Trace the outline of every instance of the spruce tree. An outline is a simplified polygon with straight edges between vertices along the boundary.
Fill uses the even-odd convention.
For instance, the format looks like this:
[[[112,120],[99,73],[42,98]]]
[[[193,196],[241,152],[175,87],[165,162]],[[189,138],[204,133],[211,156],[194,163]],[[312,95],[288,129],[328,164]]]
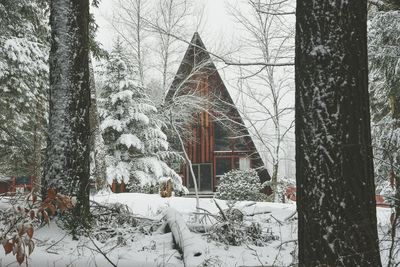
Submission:
[[[138,81],[133,80],[136,76],[120,42],[117,42],[105,66],[104,77],[104,83],[101,94],[102,98],[101,127],[107,153],[106,161],[107,167],[107,179],[110,184],[114,179],[119,182],[123,181],[127,184],[128,190],[139,191],[148,186],[156,185],[161,177],[167,177],[172,178],[176,190],[182,190],[181,178],[167,165],[166,161],[178,157],[176,153],[169,151],[169,145],[166,137],[161,128],[161,122],[157,117],[157,110],[149,98],[144,87],[140,86]]]
[[[400,165],[400,64],[399,60],[400,56],[400,11],[389,11],[387,12],[377,12],[372,14],[369,24],[368,39],[369,43],[370,89],[372,124],[372,138],[374,150],[374,160],[377,186],[380,193],[384,194],[393,193],[392,186],[395,181],[391,180],[392,176],[399,177],[400,173],[399,167]]]
[[[47,25],[48,15],[48,7],[45,1],[35,0],[5,0],[0,2],[0,173],[7,175],[31,175],[40,176],[41,168],[42,149],[44,145],[45,125],[46,104],[48,85],[48,67],[47,63],[49,47],[49,29]]]

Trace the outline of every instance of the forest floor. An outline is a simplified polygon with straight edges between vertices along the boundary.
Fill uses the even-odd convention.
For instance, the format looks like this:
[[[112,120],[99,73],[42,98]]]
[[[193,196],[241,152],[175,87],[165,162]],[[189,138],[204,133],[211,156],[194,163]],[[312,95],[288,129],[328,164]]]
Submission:
[[[92,200],[97,206],[122,203],[127,206],[133,214],[134,221],[119,219],[114,221],[103,214],[105,225],[100,222],[94,227],[90,235],[74,240],[59,227],[60,223],[57,219],[52,221],[49,225],[42,226],[35,232],[33,240],[36,244],[34,251],[28,258],[28,266],[38,267],[63,266],[117,266],[121,267],[142,266],[184,266],[181,255],[174,245],[172,234],[157,230],[160,226],[162,219],[167,208],[172,207],[182,214],[188,225],[197,226],[202,223],[208,225],[215,224],[219,217],[219,210],[213,200],[208,198],[200,199],[200,207],[212,214],[208,216],[203,211],[196,215],[196,200],[192,198],[180,197],[162,198],[156,194],[121,193],[121,194],[106,193],[92,196]],[[208,233],[192,233],[193,237],[203,241],[204,249],[203,266],[289,266],[297,261],[297,216],[295,212],[296,204],[284,204],[261,202],[242,201],[234,203],[233,207],[243,216],[243,221],[237,225],[249,226],[257,223],[261,226],[262,232],[257,234],[263,238],[249,242],[245,242],[236,246],[224,244],[220,239],[222,232],[225,228],[219,224],[219,228],[212,228]],[[390,209],[384,208],[377,208],[378,220],[378,227],[381,237],[382,257],[387,256],[387,235],[382,234],[387,232],[390,214]],[[12,254],[5,255],[4,251],[0,248],[0,267],[9,266],[19,266]],[[217,200],[222,209],[226,209],[232,204],[221,200]],[[4,201],[0,205],[0,209],[8,208]],[[235,232],[226,232],[227,236],[235,236]],[[238,231],[237,236],[242,236]]]

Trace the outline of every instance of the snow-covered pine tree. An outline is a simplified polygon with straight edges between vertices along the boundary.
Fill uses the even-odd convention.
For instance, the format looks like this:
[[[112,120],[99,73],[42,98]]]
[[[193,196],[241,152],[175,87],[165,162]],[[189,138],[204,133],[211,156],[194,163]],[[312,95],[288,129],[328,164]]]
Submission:
[[[372,14],[369,23],[369,32],[368,36],[369,42],[370,91],[372,122],[372,138],[374,153],[375,174],[377,187],[377,191],[384,196],[386,201],[390,203],[393,209],[391,217],[392,228],[391,229],[391,244],[388,255],[388,266],[395,266],[395,256],[399,251],[399,245],[400,239],[396,239],[400,218],[400,104],[400,11],[398,6],[396,11],[380,11]]]
[[[48,68],[47,63],[49,47],[48,7],[46,1],[36,0],[1,0],[0,5],[0,173],[8,175],[33,175],[40,176],[41,168],[42,150],[44,146],[46,104],[48,85]]]
[[[135,75],[133,68],[125,54],[121,42],[117,41],[104,68],[104,84],[101,91],[101,128],[106,148],[107,179],[110,184],[115,179],[119,182],[124,181],[127,185],[128,190],[139,191],[146,186],[156,185],[160,178],[167,177],[172,178],[175,190],[183,190],[181,177],[167,165],[166,161],[178,157],[176,153],[169,151],[169,145],[166,137],[161,128],[161,122],[157,117],[157,110],[146,94],[146,90],[134,79]]]
[[[378,192],[384,195],[390,195],[394,193],[393,186],[395,181],[390,181],[391,177],[399,177],[400,173],[400,84],[400,11],[380,11],[371,15],[368,34],[369,48],[370,90],[372,123],[372,138],[374,150],[375,173],[377,188]]]

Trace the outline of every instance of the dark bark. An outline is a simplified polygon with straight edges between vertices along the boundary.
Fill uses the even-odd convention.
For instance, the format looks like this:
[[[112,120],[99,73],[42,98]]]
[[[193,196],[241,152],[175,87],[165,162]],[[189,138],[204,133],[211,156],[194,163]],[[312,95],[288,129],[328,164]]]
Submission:
[[[299,266],[381,266],[378,242],[375,201],[375,191],[373,171],[368,90],[367,47],[367,1],[356,0],[352,1],[323,1],[297,0],[295,80],[296,84],[296,166],[298,223],[299,253]]]
[[[77,197],[77,203],[73,211],[72,225],[74,229],[81,224],[85,225],[89,216],[89,189],[88,184],[89,174],[89,139],[90,135],[89,122],[90,91],[89,87],[88,46],[88,41],[89,0],[52,0],[51,5],[50,23],[52,31],[50,58],[50,101],[48,139],[48,144],[46,153],[45,176],[45,187],[52,186],[57,187],[60,193]]]

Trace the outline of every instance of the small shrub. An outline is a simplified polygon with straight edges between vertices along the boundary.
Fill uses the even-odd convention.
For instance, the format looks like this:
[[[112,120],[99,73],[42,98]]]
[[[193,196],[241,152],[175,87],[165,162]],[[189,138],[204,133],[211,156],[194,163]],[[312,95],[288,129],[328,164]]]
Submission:
[[[257,173],[253,168],[248,170],[233,170],[225,174],[221,177],[219,185],[217,186],[216,195],[217,198],[227,200],[235,200],[240,201],[245,200],[260,201],[262,198],[261,189],[261,185],[259,177]]]
[[[140,182],[136,181],[138,182],[127,183],[126,185],[126,188],[127,192],[141,193],[148,194],[155,194],[159,193],[159,189],[160,187],[159,183],[141,185]]]

